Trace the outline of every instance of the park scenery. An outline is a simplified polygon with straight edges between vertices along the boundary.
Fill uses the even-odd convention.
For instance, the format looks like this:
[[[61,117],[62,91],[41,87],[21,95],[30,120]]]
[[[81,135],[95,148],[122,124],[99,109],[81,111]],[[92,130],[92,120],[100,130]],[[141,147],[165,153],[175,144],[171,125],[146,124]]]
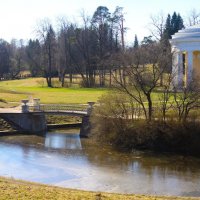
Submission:
[[[191,200],[200,199],[200,18],[200,11],[193,8],[187,12],[183,12],[189,4],[183,1],[180,9],[166,4],[166,12],[160,2],[153,0],[151,5],[144,0],[140,2],[125,0],[121,7],[104,1],[106,6],[99,5],[97,1],[85,1],[85,5],[96,6],[93,11],[80,10],[77,18],[66,17],[60,13],[65,3],[60,0],[51,2],[47,5],[40,4],[46,14],[45,8],[50,10],[46,16],[38,20],[33,31],[34,35],[26,39],[14,39],[15,35],[8,39],[4,38],[0,39],[0,199],[88,199],[101,200],[105,199],[162,200]],[[143,8],[160,9],[156,14],[153,9],[148,15],[144,33],[141,25],[146,17],[140,17]],[[73,5],[78,9],[80,1],[76,0],[68,8],[69,14],[73,9]],[[138,16],[130,21],[131,10],[137,10]],[[20,0],[19,5],[29,8],[24,1]],[[52,17],[53,11],[58,11],[59,17]],[[130,36],[129,34],[132,30],[136,31]],[[38,7],[38,17],[41,11]],[[3,6],[7,7],[6,2]]]

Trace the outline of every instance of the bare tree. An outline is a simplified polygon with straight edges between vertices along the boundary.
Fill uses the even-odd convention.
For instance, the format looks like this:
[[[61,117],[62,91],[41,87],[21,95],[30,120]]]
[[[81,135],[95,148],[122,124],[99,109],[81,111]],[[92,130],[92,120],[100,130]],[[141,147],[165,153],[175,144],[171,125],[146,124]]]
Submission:
[[[187,17],[188,25],[189,26],[195,25],[200,23],[200,12],[195,9],[192,9],[189,13]]]
[[[25,65],[25,48],[24,43],[22,39],[18,41],[14,39],[11,42],[9,50],[10,56],[10,78],[14,79],[14,78],[18,77],[18,76],[23,69],[24,71]]]
[[[1,39],[0,40],[0,81],[3,77],[4,79],[4,75],[9,73],[10,67],[10,60],[9,45],[7,42]]]
[[[80,27],[76,27],[75,30],[75,47],[74,52],[73,61],[76,67],[76,70],[81,74],[83,81],[83,85],[87,87],[93,87],[95,83],[95,75],[96,77],[95,71],[97,60],[97,50],[98,46],[94,31],[91,26],[91,20],[83,11],[81,17],[82,17],[83,25]]]
[[[37,33],[40,41],[42,45],[43,56],[43,60],[44,70],[43,68],[44,73],[47,83],[48,87],[52,87],[52,79],[53,67],[55,67],[55,63],[56,45],[56,36],[52,25],[48,19],[44,19],[46,20],[41,21],[37,29]]]
[[[159,96],[159,106],[158,104],[157,109],[160,113],[160,110],[162,115],[162,120],[165,121],[166,121],[166,116],[167,112],[171,107],[172,109],[172,104],[171,99],[173,95],[171,90],[172,86],[172,84],[174,77],[173,73],[168,73],[166,74],[165,75],[165,80],[163,84],[162,83],[162,88],[161,88],[162,90],[160,95]]]
[[[160,41],[162,39],[165,27],[166,18],[163,12],[162,11],[160,12],[156,15],[151,15],[150,18],[151,22],[148,24],[150,25],[149,28],[150,31],[152,36],[157,40]]]
[[[61,80],[62,88],[64,85],[65,77],[66,73],[69,73],[70,83],[71,85],[72,81],[72,71],[73,73],[72,64],[72,54],[74,42],[74,35],[75,25],[71,23],[65,18],[61,17],[63,18],[59,18],[59,24],[58,43],[58,63],[59,63],[58,67],[58,71],[60,82]]]
[[[28,62],[29,68],[33,77],[40,75],[42,75],[42,74],[44,70],[42,66],[42,48],[40,43],[38,39],[34,40],[29,40],[29,42],[27,46],[26,47],[26,57]]]
[[[188,86],[183,88],[182,91],[180,91],[176,88],[174,88],[173,93],[174,100],[175,104],[174,108],[177,110],[178,118],[179,121],[185,123],[191,111],[192,110],[200,107],[200,89],[198,81],[194,80],[191,82],[190,82]]]
[[[144,112],[145,118],[149,120],[152,120],[153,108],[152,93],[159,84],[160,77],[163,72],[166,65],[162,65],[162,68],[158,63],[162,60],[167,59],[166,53],[162,51],[162,46],[154,43],[139,48],[135,50],[127,52],[124,58],[126,65],[127,82],[125,84],[122,80],[115,77],[115,80],[117,84],[117,88],[129,95],[133,100],[140,104]],[[147,103],[147,107],[146,105],[145,101]]]

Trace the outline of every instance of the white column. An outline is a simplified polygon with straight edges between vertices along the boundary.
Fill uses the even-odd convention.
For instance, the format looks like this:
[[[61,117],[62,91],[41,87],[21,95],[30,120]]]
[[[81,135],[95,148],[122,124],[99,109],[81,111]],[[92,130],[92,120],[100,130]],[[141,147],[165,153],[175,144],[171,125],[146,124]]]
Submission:
[[[174,77],[173,83],[174,85],[172,86],[178,87],[180,87],[178,88],[182,87],[183,81],[183,65],[182,60],[183,62],[182,58],[183,60],[182,56],[182,52],[181,51],[177,51],[175,52],[174,52],[173,56],[173,60],[172,64],[173,64],[172,68],[172,72]]]
[[[193,75],[192,77],[193,69],[193,51],[188,51],[188,56],[187,71],[187,85],[192,81]]]
[[[183,84],[183,56],[181,51],[179,52],[178,53],[178,87],[181,88],[182,88]]]
[[[173,80],[173,88],[175,85],[175,88],[178,84],[178,52],[174,52],[173,54],[172,61],[172,72],[174,77]]]

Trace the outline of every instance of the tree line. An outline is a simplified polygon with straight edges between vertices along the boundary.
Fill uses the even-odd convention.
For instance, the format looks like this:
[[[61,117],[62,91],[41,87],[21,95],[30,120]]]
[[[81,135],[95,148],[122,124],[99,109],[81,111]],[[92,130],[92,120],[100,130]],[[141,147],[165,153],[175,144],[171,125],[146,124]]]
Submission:
[[[25,69],[30,70],[32,77],[41,76],[45,77],[48,87],[53,87],[52,80],[53,77],[58,77],[62,87],[64,87],[66,79],[66,74],[72,84],[73,74],[79,74],[82,80],[82,85],[86,87],[92,87],[97,86],[104,87],[107,81],[111,87],[113,77],[113,73],[117,71],[121,79],[125,79],[127,73],[124,69],[125,65],[122,58],[128,56],[133,49],[143,48],[153,44],[157,46],[161,45],[164,51],[168,51],[170,47],[168,40],[173,34],[184,27],[183,19],[179,13],[174,12],[172,15],[168,14],[167,18],[163,20],[163,24],[157,25],[160,19],[151,18],[154,28],[151,35],[146,37],[139,43],[136,34],[134,44],[128,47],[125,43],[125,34],[128,30],[124,25],[125,15],[122,7],[117,7],[112,14],[106,6],[99,6],[91,17],[82,12],[81,17],[82,22],[80,26],[70,21],[63,17],[59,18],[56,31],[52,23],[46,19],[39,24],[36,30],[36,39],[30,39],[25,45],[22,40],[19,41],[13,40],[10,44],[2,39],[0,41],[0,79],[13,79],[19,77],[20,72]],[[155,37],[159,31],[159,36]],[[170,70],[170,65],[167,69]]]

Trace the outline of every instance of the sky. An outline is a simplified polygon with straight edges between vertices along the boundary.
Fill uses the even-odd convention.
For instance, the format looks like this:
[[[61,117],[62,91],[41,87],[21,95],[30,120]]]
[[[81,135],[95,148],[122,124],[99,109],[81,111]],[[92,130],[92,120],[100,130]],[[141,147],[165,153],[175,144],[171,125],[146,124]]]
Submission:
[[[0,5],[1,9],[0,14],[0,38],[4,39],[9,42],[13,39],[22,39],[27,40],[36,37],[36,28],[38,23],[43,19],[48,18],[55,24],[57,19],[62,16],[66,16],[69,20],[78,22],[80,19],[80,14],[83,9],[88,15],[92,16],[98,6],[106,6],[110,12],[113,12],[117,6],[123,7],[125,15],[125,25],[128,29],[126,35],[126,43],[133,43],[135,34],[137,34],[140,42],[144,36],[150,36],[149,25],[151,21],[150,18],[151,15],[156,15],[162,12],[166,14],[170,13],[171,14],[175,11],[181,14],[182,17],[186,17],[192,9],[196,9],[199,4],[199,0],[0,0]],[[200,9],[196,11],[200,11]]]

